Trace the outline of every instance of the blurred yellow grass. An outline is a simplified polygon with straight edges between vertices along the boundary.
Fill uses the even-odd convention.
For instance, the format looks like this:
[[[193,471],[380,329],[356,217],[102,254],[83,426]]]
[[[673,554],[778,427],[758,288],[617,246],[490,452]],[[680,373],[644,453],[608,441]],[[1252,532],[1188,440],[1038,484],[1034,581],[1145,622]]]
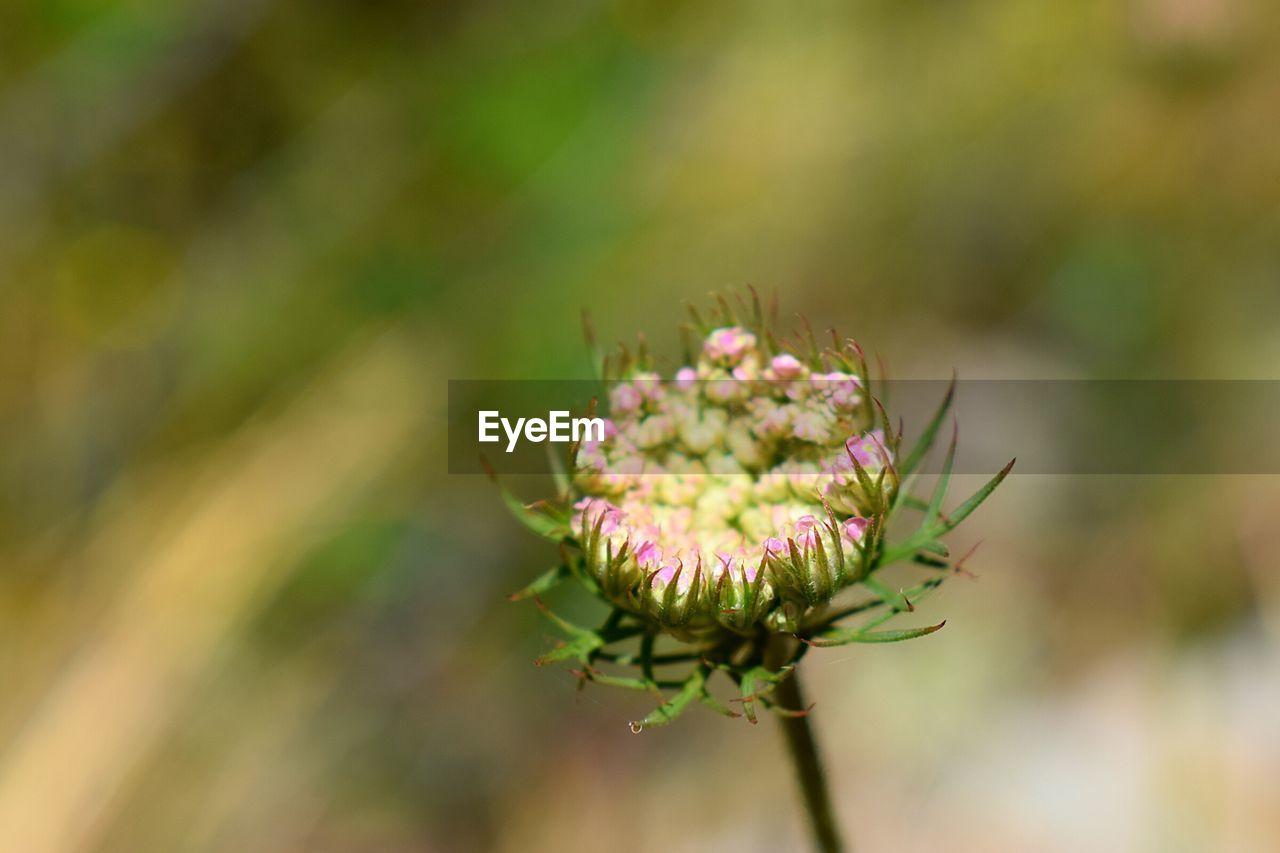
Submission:
[[[142,554],[116,553],[117,565],[96,566],[118,580],[120,594],[101,624],[87,630],[80,652],[54,682],[0,761],[0,833],[5,849],[48,853],[90,850],[129,786],[131,774],[144,763],[178,713],[197,679],[215,661],[227,632],[275,585],[330,518],[397,460],[413,436],[422,400],[402,346],[389,336],[343,353],[332,370],[310,384],[283,413],[232,436],[192,473],[183,467],[167,472],[144,496],[97,521],[98,537],[109,540],[118,525],[135,526],[135,513],[154,520],[167,503],[182,507]],[[110,553],[95,540],[87,550]]]

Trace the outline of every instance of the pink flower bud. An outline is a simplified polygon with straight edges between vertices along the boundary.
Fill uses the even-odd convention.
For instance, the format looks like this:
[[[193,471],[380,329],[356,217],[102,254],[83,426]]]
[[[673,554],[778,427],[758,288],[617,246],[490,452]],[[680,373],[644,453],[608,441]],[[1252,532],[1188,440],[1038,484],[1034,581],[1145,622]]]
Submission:
[[[727,327],[714,330],[704,342],[704,352],[712,361],[734,363],[738,362],[747,351],[755,346],[756,340],[754,335],[738,327]]]
[[[658,374],[651,372],[641,372],[634,376],[632,382],[634,386],[644,399],[656,402],[661,400],[664,395],[664,385]]]
[[[637,564],[644,568],[650,568],[654,564],[661,562],[662,556],[661,548],[654,541],[644,541],[637,549],[635,553]]]
[[[860,542],[869,524],[868,519],[856,516],[850,518],[843,522],[843,535],[850,541],[854,543]]]
[[[883,430],[876,429],[859,436],[855,435],[846,440],[845,444],[847,451],[846,460],[850,455],[861,465],[865,468],[882,466],[888,455],[888,451],[884,444]]]
[[[575,518],[575,525],[589,529],[594,529],[599,522],[601,535],[610,535],[619,529],[622,523],[624,515],[622,510],[604,499],[588,497],[577,502],[574,506],[580,511]]]
[[[664,586],[674,578],[677,567],[673,562],[660,568],[655,572],[651,583],[653,587]]]
[[[804,549],[810,549],[816,547],[819,528],[818,520],[813,515],[805,515],[798,519],[795,524],[796,534],[795,538],[797,545]]]
[[[684,594],[691,586],[696,572],[688,565],[683,565],[677,561],[668,563],[654,573],[651,585],[654,588],[664,587],[674,579],[679,570],[679,578],[677,582],[677,592]]]
[[[610,403],[614,412],[620,414],[632,412],[639,408],[643,400],[643,394],[633,385],[625,383],[615,386],[610,392]]]
[[[792,420],[792,428],[796,437],[806,441],[817,443],[825,443],[830,436],[830,422],[824,414],[814,411],[802,411],[795,414]]]
[[[815,374],[813,378],[816,382],[818,388],[823,391],[834,406],[841,408],[850,408],[856,406],[861,400],[860,392],[861,382],[859,378],[850,374],[839,372],[833,372],[824,374]]]
[[[782,379],[793,378],[797,376],[802,372],[803,366],[801,362],[791,354],[784,353],[774,357],[771,362],[771,366],[775,376]]]
[[[716,403],[728,403],[738,398],[744,389],[739,381],[734,379],[718,379],[707,383],[705,393],[708,399]]]

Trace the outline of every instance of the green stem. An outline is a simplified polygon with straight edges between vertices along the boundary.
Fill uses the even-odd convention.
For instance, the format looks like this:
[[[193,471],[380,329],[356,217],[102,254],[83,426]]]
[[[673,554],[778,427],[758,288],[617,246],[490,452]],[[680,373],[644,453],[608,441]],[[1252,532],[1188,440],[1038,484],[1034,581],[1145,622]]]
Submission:
[[[779,717],[807,809],[816,848],[824,853],[838,853],[843,850],[818,749],[808,715]],[[806,708],[797,673],[793,671],[775,689],[775,699],[782,708],[803,713]]]

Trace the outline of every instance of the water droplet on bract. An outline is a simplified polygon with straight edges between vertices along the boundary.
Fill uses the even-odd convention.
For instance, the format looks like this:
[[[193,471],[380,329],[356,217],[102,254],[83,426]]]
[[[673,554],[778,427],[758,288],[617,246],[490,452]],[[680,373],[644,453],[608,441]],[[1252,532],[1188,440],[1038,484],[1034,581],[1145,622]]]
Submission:
[[[642,732],[644,727],[642,722],[636,721],[632,721],[628,724],[630,731],[634,734],[638,734]]]

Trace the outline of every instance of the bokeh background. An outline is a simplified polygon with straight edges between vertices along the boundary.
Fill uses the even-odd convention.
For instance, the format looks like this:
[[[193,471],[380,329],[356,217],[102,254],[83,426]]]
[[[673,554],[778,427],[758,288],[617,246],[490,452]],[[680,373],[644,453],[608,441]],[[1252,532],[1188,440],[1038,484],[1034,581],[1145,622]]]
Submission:
[[[597,688],[576,697],[573,676],[531,665],[553,636],[535,610],[503,599],[556,558],[506,516],[483,478],[446,474],[443,406],[447,378],[570,378],[590,375],[577,314],[589,306],[605,340],[643,333],[674,356],[682,302],[748,283],[880,352],[895,376],[1223,378],[1280,378],[1280,8],[1263,0],[721,4],[659,0],[517,4],[254,0],[35,0],[0,4],[0,849],[19,851],[802,850],[805,840],[777,731],[696,711],[666,731],[628,732],[645,698]],[[1259,851],[1280,849],[1280,590],[1277,477],[1014,476],[955,537],[959,549],[985,540],[970,566],[980,577],[945,588],[919,615],[949,619],[944,632],[908,645],[825,651],[804,664],[846,832],[866,851]],[[532,498],[546,486],[532,477],[511,485]]]

